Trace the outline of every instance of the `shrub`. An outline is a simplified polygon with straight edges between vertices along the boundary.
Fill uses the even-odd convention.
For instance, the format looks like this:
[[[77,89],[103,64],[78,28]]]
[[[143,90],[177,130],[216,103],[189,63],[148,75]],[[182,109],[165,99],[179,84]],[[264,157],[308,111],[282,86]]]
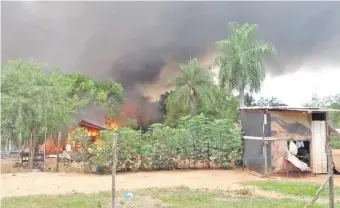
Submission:
[[[340,149],[340,136],[336,136],[338,137],[333,137],[331,140],[330,144],[333,149]]]
[[[242,147],[240,132],[238,125],[227,119],[210,121],[202,114],[191,119],[185,118],[181,119],[177,128],[171,128],[162,124],[153,124],[146,133],[141,135],[139,131],[136,131],[130,128],[123,128],[119,130],[118,156],[117,167],[117,171],[123,171],[143,169],[154,169],[152,170],[187,168],[194,166],[199,162],[204,163],[205,167],[210,167],[211,162],[222,168],[229,168],[235,165],[236,161],[240,159]],[[101,139],[97,143],[92,145],[92,156],[88,158],[89,162],[102,170],[109,171],[112,163],[112,144],[115,132],[111,131],[101,131]]]

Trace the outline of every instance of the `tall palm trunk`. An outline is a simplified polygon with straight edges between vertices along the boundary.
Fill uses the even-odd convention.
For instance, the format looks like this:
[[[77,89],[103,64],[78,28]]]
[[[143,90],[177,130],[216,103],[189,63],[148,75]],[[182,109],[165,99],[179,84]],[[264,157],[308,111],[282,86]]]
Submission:
[[[245,105],[245,99],[244,88],[241,88],[239,91],[239,97],[240,107],[244,107]]]
[[[190,118],[194,117],[195,116],[196,106],[196,97],[194,89],[191,89],[190,92]]]
[[[190,105],[190,116],[191,118],[195,116],[196,106],[196,102],[195,98],[192,98]]]

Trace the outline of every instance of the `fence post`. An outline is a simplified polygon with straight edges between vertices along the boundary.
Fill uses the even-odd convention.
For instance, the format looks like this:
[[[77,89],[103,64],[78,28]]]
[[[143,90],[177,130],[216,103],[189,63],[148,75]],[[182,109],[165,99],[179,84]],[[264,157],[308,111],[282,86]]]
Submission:
[[[266,176],[268,173],[268,159],[267,146],[268,142],[265,139],[265,128],[267,124],[267,113],[268,112],[264,111],[263,123],[262,127],[262,131],[263,147],[264,164],[264,175]]]
[[[114,140],[112,150],[113,163],[112,166],[112,199],[112,208],[116,208],[115,202],[116,194],[116,175],[117,157],[117,146],[119,138],[119,136],[117,132],[114,136]]]
[[[59,170],[59,148],[61,136],[61,132],[58,133],[57,144],[57,156],[56,161],[57,159],[56,163],[57,161],[56,168],[56,172],[60,171]]]
[[[328,139],[327,144],[327,159],[328,167],[329,185],[329,208],[334,208],[334,187],[333,170],[333,161],[332,152]]]

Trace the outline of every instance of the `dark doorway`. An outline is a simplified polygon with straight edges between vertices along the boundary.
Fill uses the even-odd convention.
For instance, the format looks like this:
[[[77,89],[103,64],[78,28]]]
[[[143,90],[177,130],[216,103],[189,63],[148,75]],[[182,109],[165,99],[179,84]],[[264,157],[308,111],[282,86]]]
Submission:
[[[321,112],[316,112],[318,113],[312,113],[312,121],[325,121],[326,119],[326,114],[323,112],[319,113]]]

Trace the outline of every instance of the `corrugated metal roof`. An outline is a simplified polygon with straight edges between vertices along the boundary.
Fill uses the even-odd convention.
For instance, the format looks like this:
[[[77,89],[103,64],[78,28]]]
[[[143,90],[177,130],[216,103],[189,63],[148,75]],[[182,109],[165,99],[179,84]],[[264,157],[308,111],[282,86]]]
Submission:
[[[102,130],[103,130],[106,128],[102,126],[98,126],[90,122],[83,120],[82,120],[78,123],[81,125],[88,127],[97,129]]]
[[[261,110],[278,111],[289,111],[306,112],[323,112],[336,111],[340,112],[340,110],[338,109],[325,109],[313,107],[295,107],[285,106],[267,107],[254,106],[252,107],[242,107],[238,109],[243,110]]]

